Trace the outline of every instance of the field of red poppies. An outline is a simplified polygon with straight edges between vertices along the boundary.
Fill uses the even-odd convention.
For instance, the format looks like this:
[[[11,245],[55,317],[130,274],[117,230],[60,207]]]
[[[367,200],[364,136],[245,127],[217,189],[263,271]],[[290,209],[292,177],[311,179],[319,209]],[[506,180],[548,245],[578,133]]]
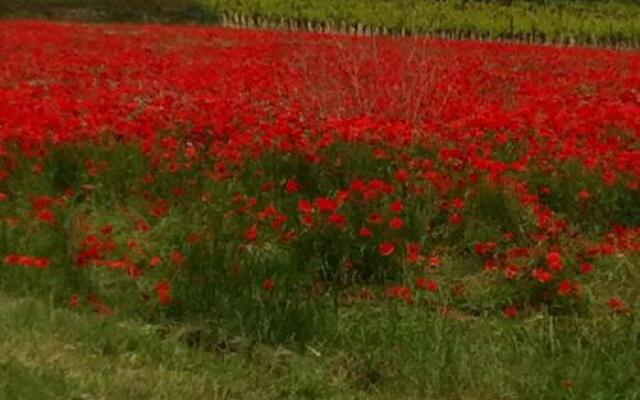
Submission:
[[[545,309],[557,314],[584,313],[598,307],[629,316],[639,301],[637,287],[624,282],[637,272],[640,243],[640,54],[620,51],[418,39],[360,38],[331,35],[145,25],[87,25],[5,20],[0,27],[1,286],[26,293],[54,293],[57,303],[107,314],[129,311],[152,315],[228,317],[242,313],[242,320],[270,320],[260,324],[266,337],[305,336],[289,323],[306,320],[316,309],[392,303],[460,316],[500,315],[516,319]]]
[[[180,26],[75,24],[28,21],[0,21],[0,317],[0,387],[8,398],[116,398],[178,398],[190,390],[190,398],[301,398],[568,399],[639,398],[638,365],[640,289],[640,52],[444,40],[378,38]],[[255,345],[292,346],[297,352],[265,352]],[[20,299],[47,302],[53,311]],[[223,357],[191,353],[194,347]]]

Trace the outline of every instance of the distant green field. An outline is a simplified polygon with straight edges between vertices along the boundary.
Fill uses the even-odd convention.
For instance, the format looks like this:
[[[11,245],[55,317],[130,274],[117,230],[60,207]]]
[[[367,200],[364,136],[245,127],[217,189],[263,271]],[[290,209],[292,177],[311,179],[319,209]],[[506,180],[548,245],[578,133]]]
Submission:
[[[35,0],[0,0],[0,14],[13,17],[41,17],[95,20],[192,21],[210,23],[231,22],[235,25],[260,26],[281,25],[305,29],[343,30],[362,33],[439,34],[457,38],[475,37],[543,42],[638,46],[640,39],[640,3],[629,0],[595,1],[506,0],[500,1],[447,0],[443,1],[420,0]]]

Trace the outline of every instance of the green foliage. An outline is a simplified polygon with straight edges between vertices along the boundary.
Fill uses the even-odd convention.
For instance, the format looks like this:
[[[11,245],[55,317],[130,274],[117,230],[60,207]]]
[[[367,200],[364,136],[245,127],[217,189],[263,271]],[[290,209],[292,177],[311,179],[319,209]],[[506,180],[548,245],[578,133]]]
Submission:
[[[211,8],[203,7],[202,0],[26,0],[18,2],[11,0],[0,0],[0,15],[18,17],[35,16],[53,18],[66,18],[102,21],[164,21],[168,22],[195,21],[210,23],[216,21],[216,16]]]
[[[213,0],[209,2],[220,13],[263,16],[276,22],[282,19],[318,22],[360,24],[375,27],[385,27],[393,31],[398,31],[403,28],[413,33],[472,32],[495,38],[501,37],[524,39],[526,35],[536,35],[536,40],[564,41],[570,38],[578,42],[586,43],[607,41],[616,42],[622,41],[629,42],[637,41],[640,37],[640,26],[637,22],[640,15],[640,8],[636,3],[623,1],[608,2],[554,1],[465,1],[457,0],[435,1],[383,0],[372,1],[356,0],[308,0],[304,2],[289,0]]]
[[[634,1],[617,0],[604,2],[587,0],[558,1],[540,0],[475,1],[459,0],[434,1],[402,0],[148,0],[26,0],[19,2],[11,0],[0,0],[0,15],[15,16],[41,16],[55,18],[76,18],[93,20],[192,21],[211,23],[219,22],[222,15],[252,17],[261,17],[275,24],[285,21],[324,23],[338,29],[340,22],[353,26],[357,24],[379,28],[386,27],[388,31],[398,33],[402,30],[410,33],[427,34],[450,33],[466,37],[473,33],[484,37],[568,43],[572,42],[603,45],[623,44],[636,46],[640,38],[640,6]]]
[[[0,398],[10,400],[30,400],[84,398],[119,399],[350,399],[455,399],[484,400],[505,398],[524,399],[638,399],[639,377],[634,373],[639,361],[638,322],[636,318],[598,315],[588,319],[576,317],[554,317],[543,312],[517,322],[498,318],[461,318],[455,315],[441,316],[418,309],[386,307],[355,307],[342,313],[330,333],[320,333],[309,345],[299,349],[255,344],[189,323],[155,325],[120,316],[106,318],[62,309],[28,298],[16,299],[0,293]]]

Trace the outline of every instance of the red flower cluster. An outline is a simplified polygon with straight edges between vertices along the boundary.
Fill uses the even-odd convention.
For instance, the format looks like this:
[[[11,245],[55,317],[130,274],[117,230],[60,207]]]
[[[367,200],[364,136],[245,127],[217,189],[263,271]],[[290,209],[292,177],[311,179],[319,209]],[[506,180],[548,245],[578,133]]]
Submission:
[[[8,265],[16,265],[23,266],[28,268],[41,269],[47,269],[51,264],[51,260],[45,257],[38,257],[23,255],[11,254],[4,257],[4,263]]]
[[[2,73],[0,119],[0,216],[12,239],[6,252],[40,254],[43,248],[56,248],[48,258],[8,254],[3,262],[38,269],[65,262],[83,274],[97,266],[103,275],[114,269],[147,301],[155,295],[161,305],[172,304],[189,285],[222,285],[224,279],[243,279],[269,293],[275,286],[270,276],[284,259],[296,279],[278,280],[278,289],[300,277],[300,288],[314,287],[317,279],[351,290],[361,284],[384,285],[385,296],[415,303],[415,297],[454,294],[452,302],[465,300],[475,290],[496,291],[496,309],[515,319],[520,305],[530,301],[578,302],[583,285],[593,284],[600,261],[617,254],[640,254],[640,220],[636,212],[640,190],[640,53],[605,50],[430,40],[340,38],[324,34],[240,31],[200,27],[59,24],[23,21],[0,22],[0,69]],[[627,312],[631,307],[614,297],[608,304],[614,312]],[[88,299],[98,312],[112,312],[94,293]],[[43,183],[31,193],[23,193],[24,182]],[[367,291],[360,297],[372,300],[374,291]]]

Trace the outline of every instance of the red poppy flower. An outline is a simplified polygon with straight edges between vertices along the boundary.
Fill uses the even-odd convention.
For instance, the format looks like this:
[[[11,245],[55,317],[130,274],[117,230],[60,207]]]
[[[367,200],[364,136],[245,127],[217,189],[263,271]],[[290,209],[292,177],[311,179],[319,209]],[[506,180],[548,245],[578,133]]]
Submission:
[[[621,314],[625,314],[629,312],[629,309],[627,305],[623,300],[618,297],[614,297],[610,299],[607,303],[609,307],[613,312]]]
[[[152,268],[155,267],[159,266],[162,262],[161,258],[157,256],[153,256],[155,257],[152,257],[149,263],[149,264]]]
[[[112,234],[114,230],[112,225],[108,224],[106,225],[104,225],[100,230],[100,231],[103,235],[107,236]]]
[[[303,213],[308,214],[312,212],[313,210],[313,205],[311,201],[305,200],[303,199],[298,202],[298,210]]]
[[[512,306],[508,306],[504,308],[503,313],[506,317],[512,319],[516,318],[518,314],[518,310],[516,307]]]
[[[452,225],[456,225],[460,224],[463,220],[463,216],[462,215],[458,213],[453,213],[455,214],[452,214],[449,220]]]
[[[573,289],[573,286],[570,281],[566,280],[564,280],[559,284],[558,289],[558,291],[557,291],[559,295],[564,297],[568,296],[572,293]]]
[[[591,196],[590,192],[586,190],[582,189],[578,194],[578,198],[581,200],[586,200],[590,198]]]
[[[287,193],[292,194],[296,193],[300,191],[301,187],[298,181],[294,178],[292,178],[287,181],[285,185],[285,189]]]
[[[585,262],[583,262],[580,267],[581,269],[581,273],[584,275],[586,275],[592,272],[593,270],[593,265],[589,263]]]
[[[454,198],[451,203],[452,207],[458,210],[459,210],[463,209],[465,205],[465,201],[463,199],[459,198]]]
[[[274,289],[274,282],[271,278],[267,278],[263,281],[262,288],[266,291],[270,291]]]
[[[186,258],[180,251],[176,250],[172,252],[170,257],[171,261],[174,265],[179,265],[183,264]]]
[[[401,218],[395,217],[391,219],[389,223],[389,227],[393,230],[401,230],[404,226],[404,222]]]
[[[71,308],[77,308],[79,305],[80,298],[79,297],[77,294],[72,294],[69,301],[68,306]]]
[[[137,222],[136,225],[137,230],[143,233],[144,233],[148,232],[151,228],[149,224],[146,222],[141,220]]]
[[[369,238],[373,237],[373,233],[370,229],[366,227],[362,227],[359,232],[359,236],[365,238]]]
[[[504,275],[509,279],[516,279],[520,274],[520,269],[516,266],[512,265],[508,265],[504,270]]]
[[[394,244],[390,242],[383,242],[385,243],[381,243],[378,247],[378,250],[381,255],[386,257],[391,255],[395,252],[396,248],[395,244]]]
[[[159,303],[163,305],[167,305],[172,302],[171,293],[171,287],[169,281],[163,280],[156,283],[155,288],[156,293]]]
[[[408,304],[412,304],[414,301],[413,293],[410,287],[403,286],[393,286],[385,289],[385,296],[389,298],[395,299],[399,299],[404,300]]]
[[[313,216],[309,214],[306,214],[301,217],[301,223],[306,226],[309,227],[313,226],[314,222],[314,220]]]
[[[553,278],[553,274],[549,271],[545,270],[546,269],[536,268],[532,273],[533,278],[537,280],[538,282],[542,283],[546,283],[550,282]]]
[[[437,267],[441,265],[442,263],[442,257],[438,255],[434,255],[430,257],[428,261],[428,265],[431,267]]]
[[[496,261],[491,259],[490,259],[486,261],[484,265],[484,271],[489,272],[487,273],[492,273],[498,270],[498,265]]]
[[[404,209],[404,205],[402,201],[401,200],[397,200],[397,201],[392,202],[389,207],[390,211],[395,214],[397,214],[402,213]]]
[[[378,225],[383,223],[384,222],[384,218],[381,214],[377,213],[371,213],[368,218],[368,222],[373,225]]]
[[[295,231],[291,230],[284,232],[280,235],[280,240],[285,243],[286,243],[293,240],[297,237],[297,233]]]
[[[255,241],[259,238],[258,228],[258,224],[253,224],[245,233],[245,239],[250,242]]]
[[[347,220],[346,216],[342,214],[334,213],[335,214],[331,214],[328,218],[329,223],[338,227],[343,228],[347,225]]]
[[[407,257],[409,262],[414,263],[415,263],[423,259],[423,258],[420,253],[421,251],[421,247],[419,243],[411,243],[407,244]]]
[[[405,169],[399,169],[394,175],[396,181],[401,182],[405,182],[409,179],[410,175],[408,171]]]
[[[494,242],[488,242],[484,243],[476,243],[474,247],[475,253],[480,256],[492,253],[496,248],[497,246],[498,245]]]
[[[339,206],[338,202],[334,199],[326,198],[327,197],[316,198],[315,203],[316,206],[320,212],[328,213],[332,213],[336,211]]]
[[[439,285],[436,281],[432,280],[422,277],[418,277],[417,279],[416,277],[416,286],[421,289],[434,293],[438,292],[439,288]]]
[[[546,258],[548,267],[555,271],[560,271],[563,269],[564,265],[560,253],[556,252],[557,251],[552,251],[547,254]]]
[[[168,203],[162,200],[158,200],[152,207],[150,211],[150,214],[155,217],[160,218],[168,214],[169,210],[169,206]]]
[[[38,219],[42,221],[43,222],[50,224],[55,222],[55,214],[51,211],[48,209],[43,209],[39,211],[37,215]]]
[[[31,200],[31,204],[34,209],[40,210],[48,208],[56,202],[57,201],[53,198],[49,196],[39,196],[37,197],[36,197]]]

